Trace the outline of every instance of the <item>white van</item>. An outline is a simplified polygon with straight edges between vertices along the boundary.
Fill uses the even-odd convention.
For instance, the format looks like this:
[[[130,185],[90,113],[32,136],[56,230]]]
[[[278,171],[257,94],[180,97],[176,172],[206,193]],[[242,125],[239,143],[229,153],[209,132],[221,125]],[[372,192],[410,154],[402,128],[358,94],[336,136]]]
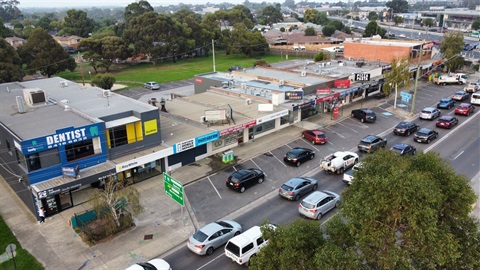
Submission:
[[[293,45],[292,50],[296,51],[300,51],[300,47],[298,46],[294,46]]]
[[[480,93],[473,93],[472,92],[471,97],[470,103],[474,105],[480,105]]]
[[[262,236],[261,227],[259,226],[255,226],[241,234],[234,237],[229,240],[225,246],[225,255],[229,258],[236,262],[240,265],[246,264],[248,266],[250,258],[256,255],[261,248],[265,246],[268,242],[268,240],[264,240]],[[266,226],[270,226],[275,230],[276,226],[270,224]]]

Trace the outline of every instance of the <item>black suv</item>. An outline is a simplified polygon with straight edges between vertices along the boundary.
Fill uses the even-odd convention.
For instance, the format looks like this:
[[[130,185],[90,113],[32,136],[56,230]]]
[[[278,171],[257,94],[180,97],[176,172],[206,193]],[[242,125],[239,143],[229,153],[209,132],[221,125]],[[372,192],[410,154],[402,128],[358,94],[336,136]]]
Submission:
[[[297,147],[290,150],[285,154],[284,159],[283,159],[285,163],[297,166],[297,167],[301,165],[301,163],[305,162],[305,161],[314,159],[315,154],[313,150],[307,148],[303,148]]]
[[[377,149],[386,147],[387,141],[386,139],[373,135],[367,135],[367,136],[363,138],[360,142],[358,146],[359,151],[363,152],[372,153],[376,151]]]
[[[418,142],[427,143],[427,144],[431,142],[430,141],[438,137],[438,133],[437,131],[425,128],[422,128],[416,132],[414,136],[414,141]]]
[[[353,117],[359,119],[363,124],[363,122],[367,122],[374,123],[376,120],[376,116],[375,112],[369,109],[355,109],[357,110],[352,110],[351,115]]]
[[[262,183],[265,178],[264,172],[258,169],[250,168],[252,169],[241,169],[233,173],[227,178],[226,182],[226,186],[242,193],[249,187],[258,183]]]
[[[393,131],[395,135],[399,135],[408,136],[413,133],[417,131],[419,128],[420,127],[416,124],[412,122],[400,122],[394,129]]]

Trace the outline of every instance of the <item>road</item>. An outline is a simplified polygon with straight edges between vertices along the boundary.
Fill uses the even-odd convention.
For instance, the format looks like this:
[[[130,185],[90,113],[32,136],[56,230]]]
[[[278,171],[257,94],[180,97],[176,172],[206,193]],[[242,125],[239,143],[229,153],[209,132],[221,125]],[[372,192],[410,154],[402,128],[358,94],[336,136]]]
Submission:
[[[470,179],[479,172],[480,155],[478,150],[480,146],[478,135],[480,121],[480,111],[478,107],[475,114],[468,117],[459,116],[459,125],[450,130],[440,130],[434,127],[436,121],[413,120],[422,127],[434,128],[439,131],[440,136],[430,144],[420,144],[413,141],[412,137],[402,137],[393,135],[392,128],[403,119],[388,112],[383,108],[392,104],[385,104],[378,107],[372,108],[377,114],[378,121],[374,124],[364,124],[352,118],[347,118],[325,130],[330,141],[327,145],[314,146],[299,137],[284,145],[279,145],[276,149],[266,152],[262,155],[247,160],[233,168],[228,169],[195,182],[185,187],[185,191],[189,204],[189,213],[194,216],[200,226],[218,219],[233,219],[242,224],[244,230],[262,223],[266,218],[270,223],[281,224],[287,224],[299,217],[297,210],[297,203],[280,198],[277,193],[278,187],[289,179],[300,175],[313,177],[319,181],[319,190],[324,189],[333,191],[340,194],[346,187],[341,180],[343,176],[326,174],[318,168],[319,160],[324,156],[335,151],[344,150],[355,150],[360,139],[369,134],[376,134],[387,138],[389,148],[396,143],[408,143],[416,147],[418,151],[436,151],[444,158],[451,161],[458,173],[464,174]],[[210,256],[198,256],[194,254],[183,245],[164,257],[171,265],[173,269],[245,269],[224,256],[223,247],[219,248]],[[225,179],[234,169],[243,168],[259,168],[266,172],[267,178],[265,182],[248,189],[242,194],[229,190],[225,185]],[[429,83],[422,86],[418,92],[415,113],[427,106],[435,106],[436,100],[450,95],[461,88],[461,86],[440,87]],[[284,165],[282,159],[285,152],[295,146],[310,147],[316,151],[316,156],[314,160],[304,163],[299,168]],[[321,218],[320,222],[324,222],[334,215],[335,210]],[[453,110],[442,110],[442,115],[453,114]]]

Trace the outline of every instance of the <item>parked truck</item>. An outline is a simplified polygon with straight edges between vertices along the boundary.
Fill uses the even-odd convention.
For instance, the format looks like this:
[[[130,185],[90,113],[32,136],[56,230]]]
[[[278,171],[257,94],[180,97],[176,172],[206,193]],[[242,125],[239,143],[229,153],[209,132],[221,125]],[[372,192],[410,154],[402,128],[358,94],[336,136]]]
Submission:
[[[463,76],[459,75],[449,75],[451,76],[445,75],[440,75],[439,77],[435,78],[434,79],[434,83],[438,85],[456,84],[460,84],[461,85],[466,83],[465,77],[464,79]]]

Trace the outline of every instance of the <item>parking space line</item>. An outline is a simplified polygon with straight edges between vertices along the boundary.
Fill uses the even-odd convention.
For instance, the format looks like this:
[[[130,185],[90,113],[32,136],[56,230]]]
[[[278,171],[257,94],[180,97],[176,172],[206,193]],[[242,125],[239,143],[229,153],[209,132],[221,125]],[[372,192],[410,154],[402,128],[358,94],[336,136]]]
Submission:
[[[344,136],[337,132],[329,128],[325,128],[328,130],[342,138],[345,139],[345,136]],[[328,142],[330,143],[329,140]]]
[[[260,166],[258,166],[258,164],[256,162],[255,163],[251,157],[250,159],[254,164],[257,168],[261,170]]]
[[[216,192],[220,198],[221,200],[222,198],[220,194],[216,188],[213,184],[210,178],[210,177],[207,176],[207,178]]]
[[[333,146],[333,145],[334,144],[329,141],[326,142]],[[342,135],[342,137],[343,137],[343,136]]]
[[[359,133],[355,130],[345,125],[340,122],[336,123],[338,124],[348,129],[349,129],[358,134]],[[365,129],[367,126],[364,125]]]
[[[236,167],[234,166],[232,166],[235,171],[237,171]]]
[[[284,145],[286,146],[291,149],[293,148],[291,147],[287,144]]]
[[[276,159],[285,167],[288,167],[283,163],[285,162],[283,162],[279,159],[272,153],[271,152],[271,151],[268,152]]]
[[[221,257],[225,255],[225,253],[223,253],[218,256],[214,258],[198,268],[196,269],[198,270],[202,269],[208,265]]]
[[[453,158],[453,160],[455,160],[461,155],[465,152],[463,151],[460,152],[460,153]]]

